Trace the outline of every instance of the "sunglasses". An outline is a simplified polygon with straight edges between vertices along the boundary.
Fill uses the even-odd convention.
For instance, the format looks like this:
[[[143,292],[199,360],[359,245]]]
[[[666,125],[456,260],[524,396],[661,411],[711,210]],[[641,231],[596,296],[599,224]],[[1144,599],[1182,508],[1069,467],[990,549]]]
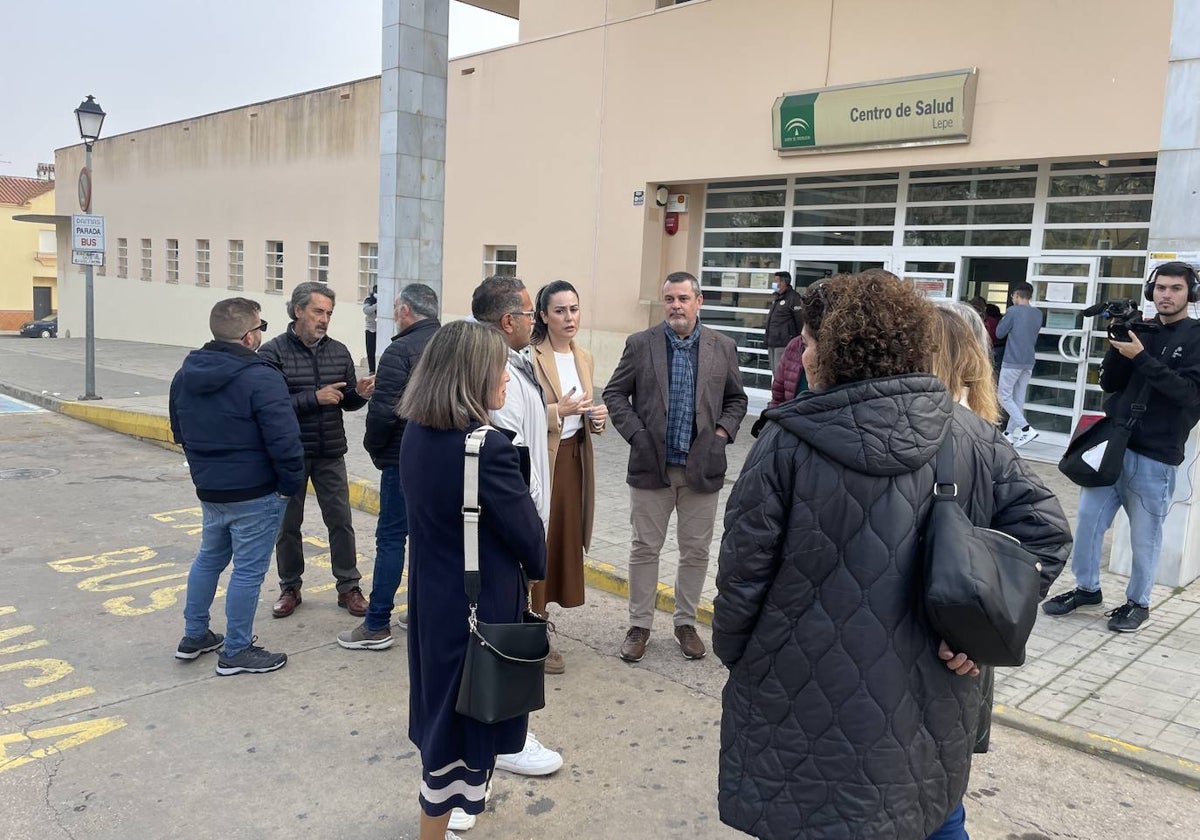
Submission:
[[[249,330],[242,336],[242,340],[243,340],[252,333],[256,331],[260,331],[265,333],[268,327],[268,323],[264,320],[260,320],[260,324],[257,326]]]

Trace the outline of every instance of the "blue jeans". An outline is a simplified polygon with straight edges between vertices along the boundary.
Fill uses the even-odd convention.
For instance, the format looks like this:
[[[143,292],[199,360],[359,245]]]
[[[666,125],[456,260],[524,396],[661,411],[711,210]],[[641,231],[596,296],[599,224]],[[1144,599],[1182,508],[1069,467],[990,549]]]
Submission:
[[[385,467],[382,471],[380,482],[380,509],[376,530],[376,552],[372,586],[364,624],[368,631],[377,631],[389,628],[395,599],[403,571],[408,524],[406,504],[400,480],[399,465]]]
[[[224,655],[233,657],[251,645],[253,621],[264,577],[270,566],[271,556],[287,502],[275,493],[254,499],[230,503],[201,502],[203,526],[201,546],[189,572],[185,608],[185,637],[202,637],[209,628],[211,607],[221,574],[232,560],[233,566],[226,593],[226,633]]]
[[[961,803],[951,812],[943,826],[929,836],[928,840],[969,840],[969,836],[965,828],[965,808]]]
[[[1127,598],[1148,609],[1160,557],[1163,527],[1174,492],[1177,468],[1126,449],[1122,472],[1114,486],[1080,489],[1072,569],[1078,588],[1091,592],[1100,590],[1100,562],[1105,534],[1111,525],[1118,508],[1124,508],[1129,519],[1132,560],[1132,570],[1126,593]]]

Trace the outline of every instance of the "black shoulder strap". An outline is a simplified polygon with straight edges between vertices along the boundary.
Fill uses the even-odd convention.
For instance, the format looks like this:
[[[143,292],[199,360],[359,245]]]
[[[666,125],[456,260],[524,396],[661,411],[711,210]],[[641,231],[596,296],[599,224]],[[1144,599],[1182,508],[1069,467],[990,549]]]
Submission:
[[[948,424],[946,431],[946,435],[935,458],[935,482],[933,494],[935,501],[945,500],[952,501],[956,499],[958,489],[954,479],[954,445],[952,429]]]

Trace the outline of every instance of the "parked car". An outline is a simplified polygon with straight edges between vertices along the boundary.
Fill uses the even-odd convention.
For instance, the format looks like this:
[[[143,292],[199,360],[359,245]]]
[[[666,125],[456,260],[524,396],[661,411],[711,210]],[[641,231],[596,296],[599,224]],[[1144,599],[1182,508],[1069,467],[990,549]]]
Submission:
[[[51,315],[44,318],[27,322],[20,328],[20,335],[25,337],[56,338],[58,328],[57,315]]]

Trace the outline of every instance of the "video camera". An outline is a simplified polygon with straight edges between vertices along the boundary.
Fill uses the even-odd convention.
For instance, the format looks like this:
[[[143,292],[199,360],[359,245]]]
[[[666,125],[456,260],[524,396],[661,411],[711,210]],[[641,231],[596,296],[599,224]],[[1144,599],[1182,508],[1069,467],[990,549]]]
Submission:
[[[1086,317],[1100,316],[1111,320],[1107,329],[1109,336],[1119,341],[1129,341],[1131,332],[1153,333],[1159,330],[1160,326],[1157,322],[1143,320],[1143,314],[1134,299],[1118,299],[1110,301],[1098,303],[1082,311],[1082,315]]]

